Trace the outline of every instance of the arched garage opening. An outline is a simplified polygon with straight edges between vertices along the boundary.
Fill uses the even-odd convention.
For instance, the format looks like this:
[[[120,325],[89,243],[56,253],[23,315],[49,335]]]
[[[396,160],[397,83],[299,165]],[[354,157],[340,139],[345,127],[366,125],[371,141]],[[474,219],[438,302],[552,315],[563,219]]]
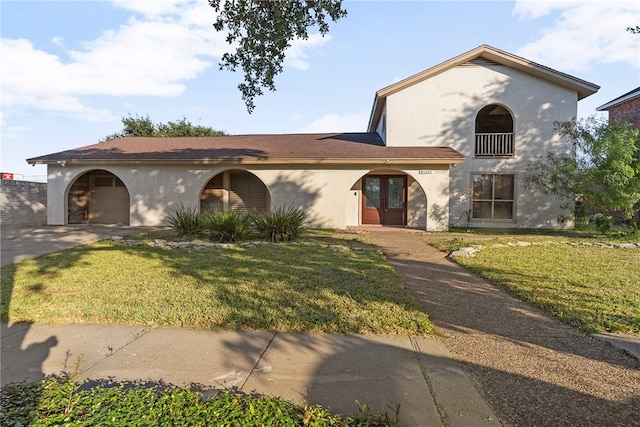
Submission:
[[[414,228],[425,228],[427,219],[427,200],[425,192],[420,184],[411,176],[401,171],[387,170],[372,171],[366,175],[354,186],[361,190],[360,210],[361,214],[360,223],[366,225],[408,226]]]
[[[114,224],[129,225],[130,209],[130,199],[128,190],[123,182],[114,174],[104,170],[93,170],[83,174],[76,179],[69,189],[67,203],[69,224],[91,223],[98,224]]]
[[[200,196],[200,211],[211,210],[227,210],[246,211],[269,212],[270,198],[268,190],[264,183],[257,177],[251,173],[243,170],[230,170],[221,173],[213,177],[205,186]]]

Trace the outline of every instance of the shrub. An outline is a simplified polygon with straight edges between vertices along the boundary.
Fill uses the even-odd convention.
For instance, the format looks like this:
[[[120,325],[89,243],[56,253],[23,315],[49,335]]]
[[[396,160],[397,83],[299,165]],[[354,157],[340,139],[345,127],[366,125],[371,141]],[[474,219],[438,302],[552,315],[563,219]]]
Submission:
[[[196,208],[191,206],[186,206],[183,204],[174,206],[171,211],[167,216],[167,224],[180,236],[195,236],[200,232],[199,228],[198,213]]]
[[[594,220],[597,230],[602,233],[606,233],[610,231],[613,225],[613,219],[611,216],[607,216],[602,214],[597,214],[594,216]]]
[[[398,413],[372,413],[368,407],[363,407],[360,414],[353,416],[342,416],[333,414],[325,407],[302,405],[290,402],[278,397],[227,391],[223,391],[206,400],[199,392],[186,389],[180,389],[162,384],[146,386],[133,383],[109,383],[104,386],[87,387],[68,379],[48,378],[39,383],[15,383],[4,386],[0,391],[0,426],[36,425],[41,426],[78,425],[104,425],[115,426],[138,425],[164,425],[197,426],[207,425],[226,426],[342,426],[346,427],[365,426],[397,426]]]
[[[291,241],[297,239],[304,231],[307,221],[307,212],[304,208],[289,206],[284,206],[276,209],[270,213],[254,217],[254,226],[257,232],[260,237],[273,242]]]
[[[253,217],[251,213],[231,210],[208,210],[199,215],[198,220],[201,230],[202,235],[208,239],[223,242],[236,242],[250,237],[252,233],[252,225]]]

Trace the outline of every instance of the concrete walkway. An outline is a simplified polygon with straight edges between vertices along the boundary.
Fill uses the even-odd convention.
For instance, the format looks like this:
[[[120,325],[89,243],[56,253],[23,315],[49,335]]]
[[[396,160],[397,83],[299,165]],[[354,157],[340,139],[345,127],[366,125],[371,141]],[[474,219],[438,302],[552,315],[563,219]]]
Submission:
[[[508,294],[499,288],[479,278],[445,257],[443,253],[426,244],[424,235],[404,232],[385,232],[372,230],[367,232],[381,247],[408,287],[424,308],[437,328],[443,342],[459,361],[502,421],[512,426],[640,426],[640,341],[637,336],[588,336]]]

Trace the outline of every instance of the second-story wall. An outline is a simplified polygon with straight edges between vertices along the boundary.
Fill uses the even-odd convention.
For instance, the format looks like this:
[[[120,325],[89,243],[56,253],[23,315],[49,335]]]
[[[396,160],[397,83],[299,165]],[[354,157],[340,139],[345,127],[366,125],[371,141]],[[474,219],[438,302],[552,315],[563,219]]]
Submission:
[[[560,203],[547,198],[541,199],[538,193],[525,189],[521,183],[521,175],[530,159],[542,155],[551,150],[571,151],[571,146],[555,133],[554,122],[570,120],[577,115],[577,96],[576,92],[514,69],[484,60],[474,60],[469,63],[463,64],[388,96],[386,102],[386,145],[391,146],[449,146],[463,154],[468,159],[464,163],[451,170],[450,193],[450,222],[470,211],[472,207],[472,179],[480,173],[511,174],[515,176],[514,214],[511,220],[490,221],[482,220],[475,221],[478,226],[503,227],[559,227],[556,218],[563,213],[559,208]],[[513,156],[491,158],[476,156],[475,149],[476,118],[481,108],[492,104],[503,106],[510,112],[513,120]]]

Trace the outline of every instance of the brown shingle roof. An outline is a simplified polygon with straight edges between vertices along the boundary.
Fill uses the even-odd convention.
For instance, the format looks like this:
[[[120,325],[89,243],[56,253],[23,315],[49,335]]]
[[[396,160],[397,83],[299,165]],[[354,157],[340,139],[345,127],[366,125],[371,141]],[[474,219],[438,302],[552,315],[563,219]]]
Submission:
[[[200,164],[233,163],[253,164],[260,163],[333,163],[337,164],[354,163],[367,163],[386,160],[407,163],[462,163],[465,157],[450,147],[386,147],[377,133],[333,133],[328,134],[241,135],[212,137],[155,138],[147,137],[129,137],[33,158],[26,160],[31,164],[46,164],[64,160],[68,163],[94,163],[98,162],[129,163],[159,162],[174,163],[178,162]]]

